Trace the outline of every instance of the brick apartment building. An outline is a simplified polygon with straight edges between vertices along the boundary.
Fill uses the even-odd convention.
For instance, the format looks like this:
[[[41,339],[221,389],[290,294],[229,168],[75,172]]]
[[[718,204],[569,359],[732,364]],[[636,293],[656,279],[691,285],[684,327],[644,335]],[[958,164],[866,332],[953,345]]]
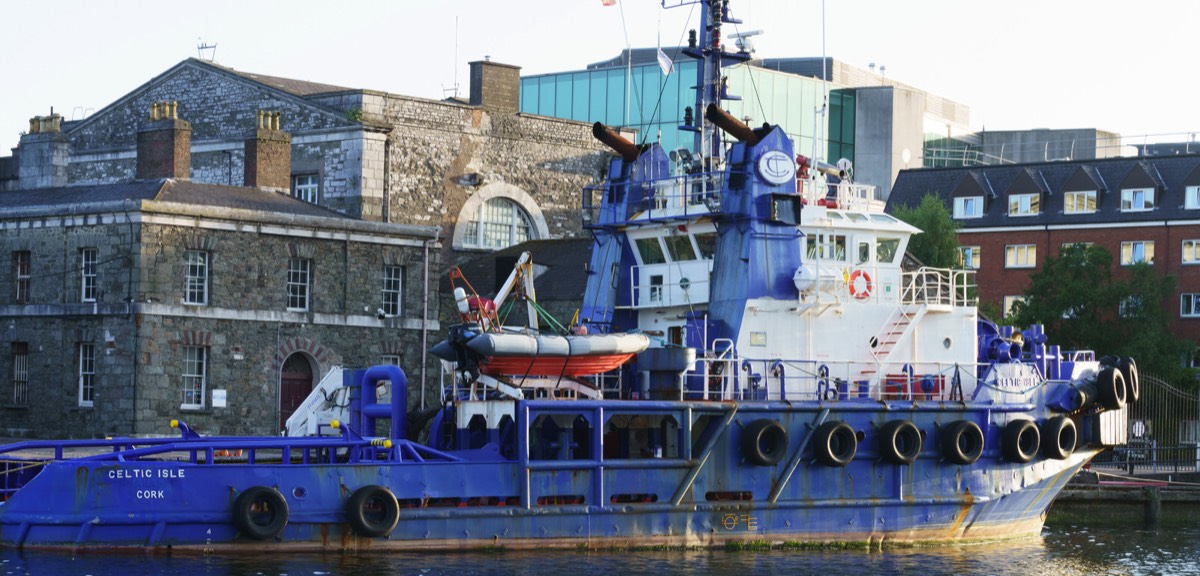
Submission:
[[[1121,278],[1123,267],[1141,261],[1150,262],[1159,273],[1177,277],[1177,293],[1168,306],[1172,332],[1180,338],[1200,343],[1200,155],[1186,155],[1107,159],[901,171],[888,204],[916,206],[927,193],[939,197],[961,225],[959,236],[966,266],[976,269],[980,300],[1002,306],[1006,313],[1030,284],[1030,275],[1041,268],[1047,256],[1057,255],[1064,245],[1093,242],[1114,255],[1114,277]]]

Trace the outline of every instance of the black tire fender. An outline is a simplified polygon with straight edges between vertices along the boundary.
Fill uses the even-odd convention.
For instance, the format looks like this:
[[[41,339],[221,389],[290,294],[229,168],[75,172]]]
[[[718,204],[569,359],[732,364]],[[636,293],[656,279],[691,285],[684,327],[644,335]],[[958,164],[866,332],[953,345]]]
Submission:
[[[1059,415],[1048,419],[1042,426],[1041,432],[1046,441],[1043,445],[1043,452],[1046,457],[1054,459],[1063,460],[1071,456],[1076,448],[1078,437],[1078,433],[1075,421],[1064,415]]]
[[[845,467],[853,458],[857,449],[857,435],[850,425],[843,421],[828,421],[815,428],[813,439],[814,454],[818,462],[827,466],[836,467]]]
[[[233,522],[240,532],[255,540],[264,540],[280,537],[288,521],[289,509],[284,496],[272,487],[256,486],[241,492],[233,504]]]
[[[1104,367],[1097,376],[1096,382],[1100,403],[1105,409],[1117,410],[1123,408],[1126,404],[1126,384],[1122,371],[1115,367]]]
[[[941,440],[943,456],[949,462],[960,465],[969,465],[974,463],[982,456],[985,442],[983,433],[980,427],[972,421],[964,420],[960,420],[949,423],[943,430]]]
[[[1140,397],[1140,377],[1136,362],[1132,357],[1126,357],[1118,362],[1117,367],[1123,375],[1125,380],[1126,393],[1125,397],[1128,404],[1137,403]]]
[[[742,433],[742,450],[746,459],[754,464],[762,466],[774,466],[782,459],[788,448],[789,442],[787,432],[777,421],[769,419],[758,419],[746,426]]]
[[[879,431],[878,448],[881,455],[886,461],[899,465],[908,465],[914,463],[922,448],[922,440],[920,431],[915,424],[908,420],[890,420]]]
[[[1012,420],[1005,426],[1002,436],[1002,449],[1004,458],[1010,462],[1019,463],[1028,463],[1037,455],[1040,443],[1040,432],[1035,422],[1028,420]]]
[[[368,485],[357,489],[346,502],[346,515],[347,521],[356,534],[369,537],[380,537],[390,534],[398,523],[399,515],[399,505],[394,495],[388,488],[377,485]]]

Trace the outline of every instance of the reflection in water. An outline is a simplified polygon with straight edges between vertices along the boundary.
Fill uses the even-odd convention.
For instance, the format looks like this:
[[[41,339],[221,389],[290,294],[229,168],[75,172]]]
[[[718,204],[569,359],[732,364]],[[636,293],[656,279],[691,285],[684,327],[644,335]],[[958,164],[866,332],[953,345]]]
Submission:
[[[260,555],[214,556],[29,552],[0,549],[0,576],[82,575],[97,576],[245,576],[406,576],[551,574],[569,576],[613,574],[651,574],[658,576],[681,574],[718,574],[724,576],[743,576],[763,574],[912,574],[1079,575],[1110,574],[1148,575],[1167,574],[1200,574],[1200,527],[1183,530],[1090,529],[1074,526],[1057,526],[1045,529],[1043,537],[1000,543],[872,551],[858,550],[746,551],[703,550],[627,552],[519,552],[331,554],[311,555],[271,552]]]

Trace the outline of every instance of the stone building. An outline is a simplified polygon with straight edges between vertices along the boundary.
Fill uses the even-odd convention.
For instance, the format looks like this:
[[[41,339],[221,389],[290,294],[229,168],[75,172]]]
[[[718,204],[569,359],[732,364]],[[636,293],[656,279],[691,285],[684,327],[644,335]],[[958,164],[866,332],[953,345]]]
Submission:
[[[243,143],[260,109],[281,112],[280,128],[290,133],[291,165],[284,187],[300,198],[361,220],[439,227],[444,261],[466,259],[529,239],[584,237],[579,215],[581,188],[599,178],[605,168],[608,149],[593,139],[589,123],[519,113],[519,67],[488,61],[471,62],[470,102],[440,101],[241,72],[200,59],[186,59],[82,121],[62,122],[61,133],[37,136],[33,126],[12,157],[0,158],[0,190],[59,185],[90,185],[123,182],[135,177],[136,133],[153,101],[173,102],[178,116],[191,124],[191,181],[238,186],[247,161]],[[23,166],[51,166],[46,175]]]
[[[425,341],[437,328],[434,272],[438,267],[437,227],[364,221],[277,192],[287,191],[292,169],[290,134],[277,129],[288,117],[276,111],[251,113],[242,134],[235,185],[191,182],[187,175],[205,172],[193,162],[203,147],[190,139],[207,128],[180,119],[177,103],[147,102],[144,111],[113,135],[114,142],[133,150],[79,151],[57,116],[35,118],[19,149],[19,189],[0,193],[0,435],[43,437],[166,434],[170,418],[182,419],[205,434],[274,434],[322,375],[337,365],[402,364],[415,388],[422,382]],[[100,130],[103,117],[73,133],[83,147]],[[414,402],[425,396],[414,389]]]

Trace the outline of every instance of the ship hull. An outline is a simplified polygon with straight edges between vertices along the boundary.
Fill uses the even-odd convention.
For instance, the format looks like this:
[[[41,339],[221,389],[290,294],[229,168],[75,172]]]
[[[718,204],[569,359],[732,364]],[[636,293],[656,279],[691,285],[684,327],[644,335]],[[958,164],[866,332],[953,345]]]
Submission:
[[[696,445],[663,458],[604,453],[602,439],[584,459],[559,459],[548,453],[524,453],[515,461],[273,464],[260,454],[258,463],[197,463],[148,459],[128,461],[61,460],[50,463],[0,506],[0,545],[28,548],[122,548],[260,552],[265,548],[304,550],[403,550],[497,548],[599,548],[653,546],[722,546],[734,544],[845,543],[867,545],[991,540],[1037,535],[1055,494],[1098,450],[1081,448],[1065,460],[1038,458],[1027,464],[1006,463],[993,445],[979,461],[967,466],[947,464],[932,441],[910,466],[884,462],[867,439],[847,466],[833,467],[814,462],[804,423],[820,417],[821,411],[745,406],[734,415],[716,403],[639,403],[636,415],[664,414],[687,418],[688,410],[710,413],[679,436],[698,438]],[[275,537],[256,539],[241,531],[234,520],[239,494],[263,486],[281,494],[287,505],[287,523]],[[398,521],[385,536],[361,537],[349,519],[351,494],[365,486],[385,487],[399,502]],[[762,419],[782,422],[789,431],[787,455],[773,466],[747,463],[739,431]],[[909,415],[932,434],[939,419],[976,416],[943,408]],[[864,410],[840,414],[870,434],[872,423],[892,415]],[[565,403],[546,402],[519,418],[522,428],[537,420],[535,414],[561,413]],[[600,413],[605,402],[573,402]],[[704,421],[716,439],[705,444]]]

